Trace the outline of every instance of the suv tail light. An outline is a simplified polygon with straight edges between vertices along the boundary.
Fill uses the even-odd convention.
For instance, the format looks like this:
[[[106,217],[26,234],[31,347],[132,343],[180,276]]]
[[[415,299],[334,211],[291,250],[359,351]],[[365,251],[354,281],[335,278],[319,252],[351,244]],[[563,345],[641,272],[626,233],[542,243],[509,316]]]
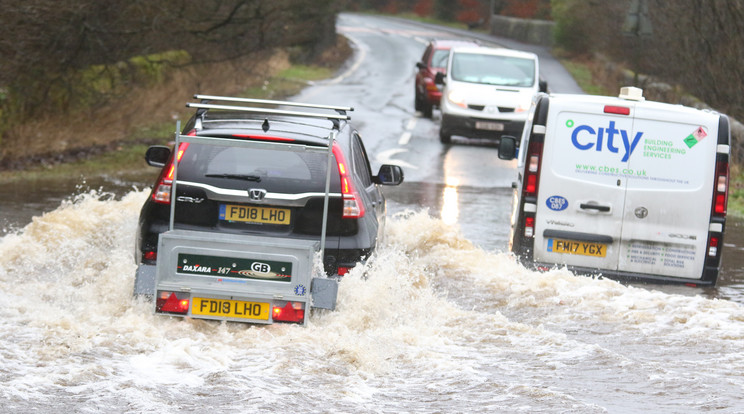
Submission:
[[[171,198],[172,181],[175,170],[176,162],[180,162],[185,152],[188,147],[189,143],[181,143],[177,152],[171,159],[170,163],[162,170],[152,194],[152,198],[154,202],[162,204],[170,204]],[[195,135],[195,131],[193,131],[188,135]]]
[[[334,143],[332,150],[337,162],[338,169],[341,182],[341,189],[343,200],[343,213],[342,218],[359,218],[363,217],[365,213],[364,206],[359,195],[353,185],[351,178],[348,173],[348,165],[342,152],[339,146]]]

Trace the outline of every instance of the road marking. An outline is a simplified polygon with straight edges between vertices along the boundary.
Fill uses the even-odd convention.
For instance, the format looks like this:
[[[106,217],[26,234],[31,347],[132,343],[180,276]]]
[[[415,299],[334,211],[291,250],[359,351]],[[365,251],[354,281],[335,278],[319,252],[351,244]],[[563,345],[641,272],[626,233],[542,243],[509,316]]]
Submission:
[[[377,154],[376,161],[382,164],[391,164],[398,165],[402,167],[417,170],[418,167],[404,161],[392,158],[399,153],[406,152],[409,150],[402,148],[394,148],[389,150],[383,151]]]
[[[367,46],[359,42],[352,37],[354,36],[347,36],[347,40],[348,39],[357,46],[358,53],[355,61],[349,69],[339,76],[335,78],[328,81],[327,83],[332,85],[339,83],[358,69],[362,62],[365,60],[367,52]]]
[[[404,146],[407,145],[412,135],[411,132],[407,131],[401,135],[401,136],[398,141],[398,145]]]
[[[418,119],[414,117],[409,120],[402,135],[400,137],[397,144],[403,146],[408,144],[412,135],[412,132],[415,128]]]

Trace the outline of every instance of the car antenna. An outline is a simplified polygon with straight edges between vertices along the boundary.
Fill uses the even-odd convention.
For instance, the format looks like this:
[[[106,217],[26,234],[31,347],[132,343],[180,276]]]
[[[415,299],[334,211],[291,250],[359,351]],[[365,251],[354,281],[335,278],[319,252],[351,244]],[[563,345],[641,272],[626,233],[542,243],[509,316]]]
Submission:
[[[269,118],[265,118],[263,123],[262,125],[262,129],[265,133],[266,132],[270,129],[270,125],[268,119]]]

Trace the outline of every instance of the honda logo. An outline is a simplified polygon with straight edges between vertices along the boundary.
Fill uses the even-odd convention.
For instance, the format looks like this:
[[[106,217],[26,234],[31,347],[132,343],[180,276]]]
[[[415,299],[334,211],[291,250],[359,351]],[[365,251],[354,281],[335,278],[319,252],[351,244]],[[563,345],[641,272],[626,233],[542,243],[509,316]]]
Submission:
[[[256,201],[260,201],[264,199],[266,195],[267,191],[263,189],[249,189],[248,191],[250,199]]]

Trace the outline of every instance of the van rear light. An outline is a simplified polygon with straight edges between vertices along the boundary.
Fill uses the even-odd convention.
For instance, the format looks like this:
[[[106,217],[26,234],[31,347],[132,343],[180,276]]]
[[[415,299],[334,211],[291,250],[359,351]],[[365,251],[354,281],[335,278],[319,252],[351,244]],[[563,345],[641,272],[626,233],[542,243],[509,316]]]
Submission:
[[[534,236],[534,232],[535,218],[533,217],[525,217],[524,232],[524,237],[527,238],[531,238]]]
[[[157,260],[157,252],[155,251],[145,251],[143,255],[144,259],[153,261]]]
[[[532,195],[536,194],[537,177],[533,174],[531,174],[527,176],[526,190],[525,190],[527,194],[531,194]]]
[[[718,248],[720,241],[719,237],[713,236],[711,236],[709,240],[708,255],[710,257],[716,257],[718,253]]]
[[[165,312],[170,313],[185,314],[188,312],[189,308],[190,299],[188,294],[172,292],[160,291],[156,303],[156,312]]]
[[[729,167],[728,162],[719,160],[716,164],[716,178],[713,199],[713,215],[715,216],[724,217],[727,213],[728,184],[729,174]]]
[[[364,216],[365,212],[363,204],[359,195],[353,185],[351,178],[348,173],[348,165],[343,154],[343,153],[338,145],[334,143],[332,150],[336,160],[341,182],[341,189],[343,200],[343,211],[342,218],[360,218]]]
[[[525,167],[525,181],[523,191],[525,196],[536,196],[538,188],[540,171],[540,158],[542,154],[542,150],[543,146],[542,142],[531,142],[528,147],[527,164]]]
[[[302,303],[298,302],[288,302],[282,307],[275,306],[272,310],[272,318],[274,322],[291,322],[300,323],[304,322],[305,312],[304,308]]]
[[[171,160],[167,167],[163,169],[155,187],[152,193],[152,198],[154,202],[162,204],[170,204],[171,198],[172,181],[175,173],[176,162],[180,162],[185,152],[189,145],[187,142],[182,142],[179,146],[178,152]],[[194,131],[188,135],[195,135]]]
[[[629,115],[630,113],[630,107],[618,106],[606,105],[604,108],[604,113],[623,115]]]

